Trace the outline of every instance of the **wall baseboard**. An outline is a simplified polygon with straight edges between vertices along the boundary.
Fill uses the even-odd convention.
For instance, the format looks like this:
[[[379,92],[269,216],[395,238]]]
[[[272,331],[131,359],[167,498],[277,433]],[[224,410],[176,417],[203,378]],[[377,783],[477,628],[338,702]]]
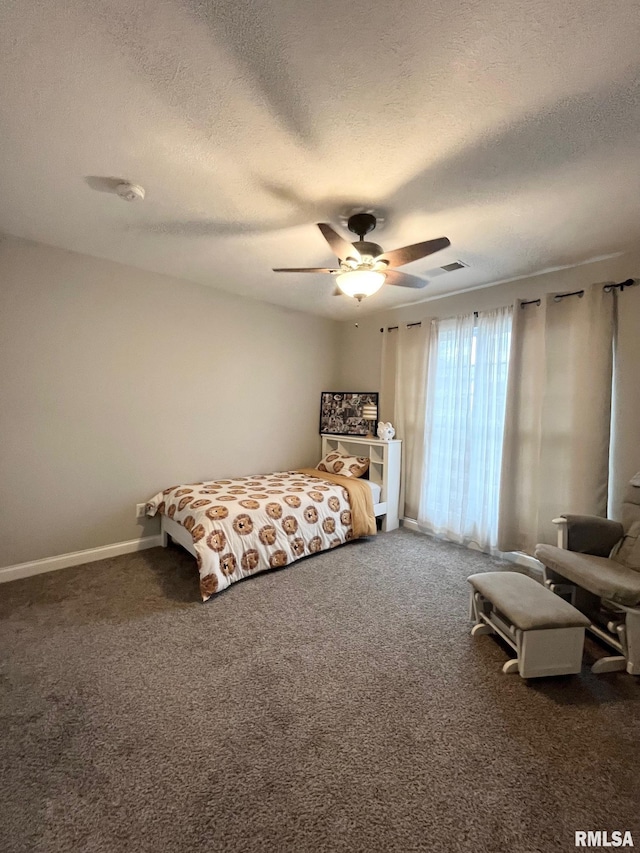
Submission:
[[[497,557],[527,568],[533,573],[540,576],[542,578],[544,570],[543,564],[532,556],[521,552],[501,552]],[[403,527],[417,532],[421,532],[416,519],[404,518],[401,523]]]
[[[7,582],[65,568],[102,560],[155,547],[161,546],[163,537],[159,534],[141,538],[61,555],[4,567],[0,567],[0,583]],[[519,552],[511,552],[501,555],[504,559],[526,567],[541,574],[543,570],[542,564],[533,557]],[[420,533],[417,521],[405,517],[402,521],[402,526]]]
[[[93,562],[143,550],[161,545],[161,535],[154,535],[141,538],[61,555],[13,565],[0,568],[0,583],[14,580],[87,563]]]

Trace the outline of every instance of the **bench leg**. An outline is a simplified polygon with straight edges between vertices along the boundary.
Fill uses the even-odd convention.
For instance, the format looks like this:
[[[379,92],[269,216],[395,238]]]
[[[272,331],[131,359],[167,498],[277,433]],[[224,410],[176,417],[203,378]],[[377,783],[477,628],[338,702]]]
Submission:
[[[511,659],[504,664],[502,668],[503,673],[508,674],[517,673],[519,670],[519,661],[516,657],[515,659]]]
[[[480,595],[471,589],[469,608],[469,613],[470,619],[476,623],[471,630],[471,636],[496,633],[494,629],[483,619],[481,614],[485,613],[487,608],[484,606],[484,602]]]

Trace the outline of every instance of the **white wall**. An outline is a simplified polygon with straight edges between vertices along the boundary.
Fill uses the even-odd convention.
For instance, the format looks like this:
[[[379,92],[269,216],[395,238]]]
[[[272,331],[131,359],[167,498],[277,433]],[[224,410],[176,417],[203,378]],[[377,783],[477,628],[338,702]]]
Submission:
[[[640,279],[640,252],[619,257],[443,298],[435,299],[392,311],[388,310],[359,319],[357,328],[351,323],[341,323],[339,388],[354,390],[380,390],[382,338],[379,328],[438,317],[447,317],[475,310],[485,310],[513,303],[515,299],[534,299],[547,292],[570,292],[592,283],[619,282],[629,278]],[[613,447],[612,515],[618,516],[621,492],[629,478],[640,469],[640,285],[625,290],[620,296],[616,384],[614,408],[615,433]],[[382,403],[381,418],[388,420],[391,416]]]
[[[318,425],[320,392],[336,385],[338,323],[228,295],[200,285],[13,238],[3,238],[0,251],[0,567],[157,533],[157,521],[136,522],[134,505],[173,483],[270,471],[316,463],[320,448]]]

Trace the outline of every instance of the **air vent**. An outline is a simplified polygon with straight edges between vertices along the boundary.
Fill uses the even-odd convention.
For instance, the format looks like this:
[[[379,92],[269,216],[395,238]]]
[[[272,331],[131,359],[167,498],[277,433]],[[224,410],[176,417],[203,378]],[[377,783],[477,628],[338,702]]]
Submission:
[[[469,265],[459,261],[456,261],[442,266],[441,269],[446,272],[450,272],[467,267]]]

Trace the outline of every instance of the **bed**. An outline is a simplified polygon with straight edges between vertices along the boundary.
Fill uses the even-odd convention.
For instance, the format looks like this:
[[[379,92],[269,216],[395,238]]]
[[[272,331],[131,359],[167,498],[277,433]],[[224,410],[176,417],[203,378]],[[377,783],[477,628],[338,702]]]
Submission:
[[[284,567],[306,556],[335,548],[354,539],[375,535],[377,528],[375,516],[386,510],[384,478],[380,483],[375,469],[371,478],[360,478],[359,473],[369,477],[369,457],[357,457],[365,466],[354,475],[345,468],[342,474],[325,468],[324,459],[348,459],[323,441],[323,451],[328,450],[318,468],[312,468],[170,486],[147,501],[146,514],[150,516],[160,515],[163,546],[167,544],[169,536],[196,558],[200,577],[200,590],[203,601],[237,581],[270,569]],[[327,466],[341,466],[341,461]]]

